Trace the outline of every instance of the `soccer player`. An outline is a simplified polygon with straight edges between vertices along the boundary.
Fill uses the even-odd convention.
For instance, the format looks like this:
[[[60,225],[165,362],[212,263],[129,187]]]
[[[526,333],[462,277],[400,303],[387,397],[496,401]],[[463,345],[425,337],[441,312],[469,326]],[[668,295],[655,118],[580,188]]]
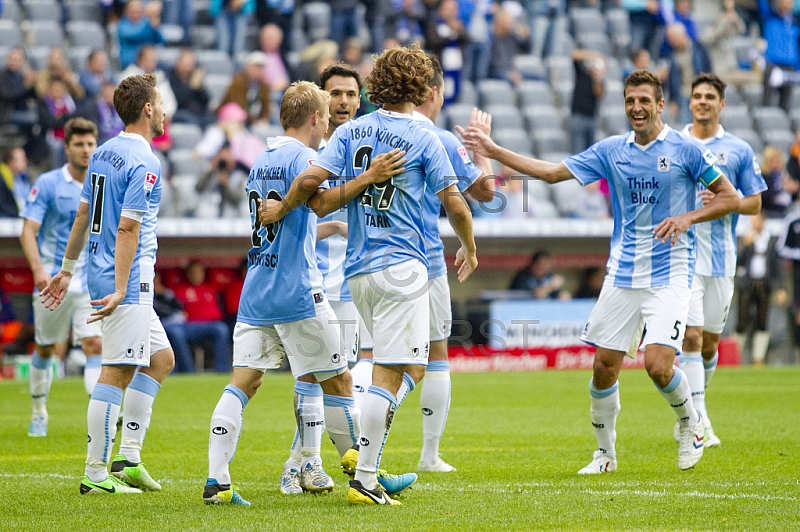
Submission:
[[[155,256],[157,247],[156,222],[162,192],[161,165],[150,146],[153,137],[163,135],[165,114],[154,74],[144,74],[125,78],[114,92],[114,104],[126,130],[100,146],[91,157],[79,206],[59,272],[41,293],[46,308],[55,309],[63,302],[88,235],[88,289],[95,309],[88,320],[89,324],[100,321],[103,337],[102,369],[88,406],[88,448],[85,473],[80,485],[80,493],[139,493],[143,490],[157,491],[162,488],[149,474],[141,462],[140,454],[155,397],[163,381],[174,367],[174,356],[163,328],[152,306]],[[125,399],[120,448],[108,473],[107,468],[116,433],[116,423],[125,390]]]
[[[661,121],[664,104],[661,81],[648,70],[636,70],[627,77],[624,84],[625,110],[633,132],[610,137],[558,164],[527,158],[497,146],[484,134],[472,127],[467,133],[466,145],[520,172],[554,184],[574,178],[584,185],[607,177],[610,189],[615,221],[606,278],[598,302],[590,315],[582,335],[582,340],[596,347],[593,377],[589,387],[591,399],[591,420],[598,443],[593,459],[579,474],[612,472],[617,468],[615,423],[620,409],[618,376],[623,359],[642,319],[647,331],[644,339],[645,367],[652,380],[677,415],[680,426],[679,469],[692,468],[702,458],[705,427],[702,414],[694,407],[687,377],[673,363],[676,352],[681,348],[687,317],[695,259],[693,224],[718,218],[738,208],[739,202],[735,189],[715,165],[716,157],[697,142],[684,137]],[[696,185],[698,180],[716,195],[702,208],[694,210]]]
[[[224,390],[212,416],[209,444],[209,473],[203,496],[207,504],[250,505],[232,488],[228,464],[234,455],[241,428],[242,412],[261,384],[265,370],[278,368],[287,354],[295,379],[312,374],[325,394],[339,401],[340,408],[352,394],[351,382],[347,377],[347,359],[342,355],[339,325],[327,299],[315,256],[316,220],[308,209],[298,209],[276,223],[261,225],[257,211],[260,199],[280,199],[314,162],[320,141],[328,127],[330,97],[311,82],[298,82],[287,89],[281,104],[280,119],[287,135],[267,140],[269,148],[257,158],[248,178],[247,191],[253,227],[252,248],[248,255],[248,267],[234,333],[234,367],[230,383]],[[323,471],[318,447],[315,455],[302,455],[302,486],[309,491],[328,491],[333,489],[333,480]],[[366,172],[353,182],[349,193],[354,197],[376,180],[391,176],[402,163],[401,154],[397,153],[377,160],[372,172]],[[334,432],[358,432],[358,412],[350,420],[344,413],[329,416],[328,425],[336,425]],[[333,205],[333,201],[321,200],[314,203],[322,217],[332,211],[324,211],[324,205]],[[321,198],[333,191],[315,192]]]
[[[470,213],[452,178],[454,171],[439,138],[411,117],[414,107],[425,102],[430,94],[428,83],[434,73],[430,60],[421,49],[394,47],[377,57],[374,68],[366,81],[372,103],[384,106],[378,111],[338,126],[321,156],[300,180],[296,180],[284,200],[263,202],[261,215],[262,223],[276,222],[304,203],[322,182],[332,175],[348,176],[343,184],[331,191],[338,202],[332,208],[348,204],[348,245],[344,273],[358,310],[374,340],[372,384],[363,403],[357,463],[348,494],[350,504],[399,504],[380,489],[377,477],[381,451],[388,435],[405,369],[408,364],[425,364],[428,356],[429,303],[427,289],[427,258],[424,246],[422,204],[426,187],[437,193],[462,244],[456,259],[460,282],[466,281],[477,266]],[[376,155],[392,152],[401,147],[407,158],[402,173],[369,187],[359,198],[351,193],[361,174],[375,164]]]
[[[435,193],[425,193],[423,208],[425,245],[428,261],[430,316],[429,330],[430,350],[428,365],[409,365],[397,395],[398,406],[425,376],[420,396],[423,427],[423,444],[417,471],[436,472],[452,472],[456,469],[439,457],[439,445],[445,426],[450,404],[451,390],[447,343],[451,331],[452,319],[450,296],[444,253],[444,246],[439,234],[438,224],[441,203]],[[441,65],[435,55],[429,55],[435,73],[429,83],[431,93],[427,100],[416,108],[412,115],[423,127],[432,131],[438,136],[444,147],[458,179],[457,187],[479,202],[491,201],[494,196],[494,182],[490,161],[477,154],[475,163],[470,159],[465,148],[453,133],[435,126],[434,122],[440,113],[444,99],[444,80]],[[491,116],[474,108],[469,125],[479,127],[489,136],[491,130]],[[371,363],[372,343],[368,334],[363,334],[362,341],[362,361],[358,364]],[[366,390],[370,383],[361,381],[361,388]]]
[[[67,164],[40,176],[30,194],[26,205],[20,215],[24,219],[20,242],[33,274],[35,287],[33,299],[36,351],[33,356],[29,377],[29,385],[33,410],[28,435],[34,437],[47,436],[48,418],[46,404],[52,379],[50,360],[55,351],[55,344],[68,341],[71,326],[73,330],[73,341],[80,341],[87,358],[84,374],[84,386],[90,396],[100,374],[101,336],[100,323],[86,323],[92,311],[87,287],[86,253],[81,251],[74,276],[61,306],[54,312],[47,311],[38,294],[60,270],[71,227],[80,203],[80,197],[90,158],[96,147],[97,129],[93,122],[80,118],[72,118],[64,125]]]
[[[717,165],[741,194],[740,206],[737,210],[719,219],[696,226],[697,244],[696,274],[691,285],[691,297],[686,331],[679,365],[688,379],[695,407],[705,416],[705,447],[720,446],[720,440],[715,434],[706,410],[705,391],[717,366],[719,340],[727,319],[734,290],[734,278],[736,271],[737,242],[735,233],[739,214],[758,214],[761,209],[761,194],[767,187],[752,149],[747,143],[726,131],[719,125],[720,113],[725,107],[725,83],[717,75],[704,73],[694,77],[690,101],[693,123],[684,127],[683,134],[697,139],[717,156]],[[713,199],[713,193],[698,183],[697,209]]]

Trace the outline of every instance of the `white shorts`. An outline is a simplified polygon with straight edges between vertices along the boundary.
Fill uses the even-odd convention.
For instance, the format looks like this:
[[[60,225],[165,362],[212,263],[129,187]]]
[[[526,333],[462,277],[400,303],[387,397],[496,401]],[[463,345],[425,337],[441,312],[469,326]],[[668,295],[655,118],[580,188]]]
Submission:
[[[317,316],[284,324],[266,325],[249,325],[237,321],[233,334],[233,367],[242,367],[262,371],[279,368],[285,355],[287,355],[294,379],[314,373],[320,381],[344,372],[347,367],[347,358],[342,356],[340,327],[337,318],[328,302],[324,300],[315,305]]]
[[[442,341],[447,339],[451,336],[452,318],[450,291],[447,275],[442,275],[429,281],[430,318],[429,331],[429,338],[431,342]]]
[[[355,363],[358,357],[359,347],[360,317],[355,304],[351,301],[329,301],[333,311],[339,324],[342,337],[341,342],[342,348],[349,363]]]
[[[673,347],[677,351],[681,351],[687,319],[690,295],[690,289],[686,287],[670,286],[640,289],[631,289],[614,287],[612,282],[606,278],[597,303],[590,314],[581,337],[582,341],[603,348],[625,352],[629,351],[635,332],[643,319],[646,331],[642,346],[657,344]]]
[[[374,345],[373,340],[371,334],[367,329],[365,323],[359,312],[359,349],[372,351]]]
[[[69,338],[70,326],[73,331],[72,338],[74,344],[84,338],[93,337],[98,337],[102,335],[100,323],[96,322],[90,324],[86,323],[93,310],[90,303],[91,299],[88,293],[72,292],[68,291],[62,302],[56,310],[52,311],[44,306],[38,293],[33,295],[33,304],[35,335],[35,341],[37,345],[44,346],[66,342]]]
[[[419,260],[413,259],[389,267],[381,271],[354,276],[347,280],[354,300],[373,342],[373,359],[377,364],[386,365],[427,364],[429,348],[429,306],[427,269]]]
[[[171,347],[159,318],[151,305],[130,304],[117,307],[111,315],[101,320],[103,338],[102,365],[133,365],[149,367],[151,355],[160,351]]]
[[[695,275],[692,286],[687,326],[702,326],[704,330],[714,334],[721,334],[726,323],[734,291],[734,277],[716,277]]]

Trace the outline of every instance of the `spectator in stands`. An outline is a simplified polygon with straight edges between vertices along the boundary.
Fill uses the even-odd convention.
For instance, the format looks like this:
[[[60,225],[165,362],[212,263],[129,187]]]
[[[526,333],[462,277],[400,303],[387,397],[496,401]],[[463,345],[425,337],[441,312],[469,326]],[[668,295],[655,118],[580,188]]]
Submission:
[[[776,239],[771,237],[765,227],[766,215],[762,213],[750,216],[751,230],[743,239],[743,245],[737,257],[736,286],[739,295],[738,310],[738,317],[735,336],[742,351],[752,322],[751,311],[754,305],[756,309],[755,329],[752,340],[751,359],[754,366],[762,366],[768,349],[770,335],[768,327],[768,319],[773,288],[777,288],[776,303],[781,306],[785,304],[787,295],[784,286],[784,275],[783,268],[775,247]]]
[[[777,0],[774,10],[770,5],[768,0],[758,0],[762,21],[763,36],[767,43],[767,47],[764,53],[766,62],[763,79],[764,94],[763,99],[763,105],[767,106],[774,105],[776,90],[771,87],[769,80],[773,70],[777,67],[783,70],[795,71],[800,61],[800,49],[797,44],[800,36],[800,27],[794,20],[792,12],[793,0]],[[777,89],[779,104],[786,112],[790,112],[792,84],[784,84]]]
[[[757,29],[756,35],[762,36],[762,24],[760,18],[759,6],[757,0],[734,0],[735,8],[736,11],[745,24],[745,33],[750,36],[753,32],[754,25]]]
[[[578,290],[574,293],[574,298],[578,299],[589,298],[597,299],[598,298],[604,282],[606,272],[604,268],[595,266],[584,270]]]
[[[512,60],[517,51],[516,47],[517,43],[515,30],[516,22],[510,12],[503,10],[499,10],[494,13],[495,24],[492,28],[493,11],[495,6],[493,0],[460,0],[459,4],[461,20],[465,23],[469,39],[464,51],[465,60],[464,73],[466,78],[475,84],[480,80],[489,77],[491,60],[495,57],[494,49],[497,38],[511,37],[511,39],[499,48],[504,50],[509,49]],[[497,24],[497,20],[501,15],[507,18],[506,14],[511,16],[511,20],[503,22],[500,28]],[[507,71],[513,70],[513,62],[509,68],[501,67]]]
[[[658,0],[621,0],[621,7],[628,11],[630,20],[631,34],[631,50],[645,49],[649,51],[652,57],[655,47],[655,52],[660,51],[660,42],[656,43],[657,27],[657,21],[660,16],[660,6]]]
[[[114,81],[114,76],[108,65],[108,57],[105,51],[101,49],[96,49],[91,52],[87,59],[87,66],[79,73],[79,82],[84,89],[87,99],[93,98],[99,94],[106,83]]]
[[[210,13],[215,20],[215,26],[217,34],[217,49],[226,52],[232,58],[245,51],[245,44],[248,23],[256,7],[256,0],[211,0]]]
[[[533,35],[532,43],[533,45],[533,53],[543,58],[546,58],[557,53],[556,49],[558,28],[558,22],[565,14],[567,10],[567,2],[564,0],[534,0],[529,3],[528,13],[532,21]]]
[[[180,26],[183,31],[183,36],[181,42],[182,45],[187,46],[191,45],[191,28],[194,23],[195,17],[195,12],[193,4],[193,0],[164,0],[164,21],[168,24]]]
[[[72,70],[68,63],[63,49],[59,47],[53,47],[50,51],[45,67],[36,73],[35,89],[38,97],[42,98],[47,91],[52,78],[57,77],[64,81],[70,96],[77,102],[83,99],[85,95],[85,91],[81,85],[78,77]]]
[[[160,25],[160,2],[152,2],[148,3],[147,18],[145,14],[145,8],[141,0],[130,0],[125,6],[124,15],[120,20],[117,28],[119,44],[119,58],[120,68],[124,70],[136,61],[139,48],[144,45],[155,45],[163,43],[163,38],[158,29]]]
[[[488,67],[489,77],[496,79],[505,79],[516,85],[524,78],[515,67],[514,59],[520,52],[529,48],[530,34],[527,25],[518,23],[512,13],[501,8],[495,15],[490,47],[491,52]],[[473,61],[478,61],[478,57],[473,57]],[[474,52],[478,55],[483,52]]]
[[[406,46],[412,42],[420,42],[423,38],[424,10],[420,0],[391,0],[391,8],[387,17],[386,24],[386,34],[394,36],[397,40],[399,45]],[[377,45],[373,42],[373,49]]]
[[[345,40],[358,35],[358,21],[356,9],[359,3],[358,0],[329,0],[331,12],[331,25],[330,38],[340,46],[344,44]]]
[[[224,316],[218,299],[219,295],[215,289],[206,280],[206,270],[204,265],[196,260],[192,260],[187,267],[186,274],[189,285],[177,287],[175,293],[178,299],[184,306],[187,318],[185,326],[186,338],[189,343],[210,342],[213,350],[214,372],[230,372],[232,361],[231,351],[232,347],[231,332],[223,320]]]
[[[680,125],[692,123],[692,117],[689,107],[689,101],[691,94],[691,81],[698,74],[712,71],[709,57],[707,52],[701,43],[692,41],[688,36],[685,26],[679,23],[673,23],[668,26],[666,32],[666,39],[672,47],[673,51],[669,61],[668,79],[665,88],[669,98],[669,107],[672,115]]]
[[[445,106],[455,101],[460,91],[460,83],[463,64],[463,50],[468,41],[468,35],[458,11],[459,7],[457,0],[442,0],[434,17],[429,18],[425,31],[426,46],[439,57],[442,65],[446,88],[444,102]]]
[[[271,89],[277,91],[284,91],[288,86],[290,82],[290,77],[283,54],[281,52],[283,37],[283,33],[280,27],[275,24],[267,24],[261,29],[260,36],[260,42],[261,50],[265,55],[264,80]]]
[[[699,37],[696,24],[691,11],[692,5],[692,0],[675,0],[674,5],[674,9],[672,13],[672,23],[682,24],[686,31],[688,38],[692,41],[698,41]],[[673,49],[671,44],[667,38],[662,43],[660,57],[665,58],[671,56]]]
[[[259,26],[263,27],[269,24],[276,24],[282,31],[283,39],[280,46],[280,52],[285,59],[292,49],[293,15],[295,7],[295,0],[262,0],[257,2],[256,13],[257,21]]]
[[[12,123],[25,129],[26,133],[30,134],[30,128],[39,121],[36,109],[36,96],[34,88],[36,74],[26,62],[23,49],[14,47],[10,50],[6,58],[6,66],[0,73],[0,123]]]
[[[787,164],[787,171],[792,179],[796,182],[800,183],[800,128],[797,128],[795,141],[790,148],[789,157]]]
[[[245,124],[247,113],[236,102],[229,102],[221,107],[218,112],[218,123],[208,128],[201,140],[195,148],[195,155],[209,161],[209,171],[214,170],[218,164],[214,159],[224,147],[229,148],[233,159],[247,168],[251,168],[256,158],[266,147],[264,141],[246,129]]]
[[[800,209],[793,209],[783,221],[783,230],[776,244],[776,249],[779,256],[791,263],[793,291],[790,322],[793,330],[794,352],[796,362],[800,353]]]
[[[375,53],[379,53],[386,38],[386,25],[388,16],[391,9],[390,3],[395,0],[362,0],[362,4],[365,6],[364,21],[370,36],[370,45],[368,49]]]
[[[336,63],[339,53],[339,46],[333,40],[321,40],[307,46],[301,53],[300,63],[297,68],[294,76],[295,80],[307,80],[319,82],[319,77],[322,71],[330,65]]]
[[[271,102],[270,87],[264,81],[264,68],[266,61],[265,53],[256,50],[247,55],[244,69],[235,74],[220,104],[220,109],[226,104],[231,102],[236,103],[248,112],[248,124],[261,123],[267,123],[269,119]]]
[[[13,193],[13,175],[10,184],[5,175],[2,171],[2,165],[0,165],[0,218],[17,218],[19,211]]]
[[[530,217],[534,217],[535,213],[529,197],[526,176],[521,176],[509,168],[504,166],[500,176],[501,180],[496,187],[498,199],[488,204],[487,211],[499,210],[502,217],[508,219],[518,220]]]
[[[351,37],[346,39],[342,48],[341,49],[341,60],[346,63],[357,69],[364,60],[366,49],[365,43],[359,37]]]
[[[554,261],[550,252],[545,249],[534,252],[528,265],[518,272],[513,279],[509,288],[511,290],[523,290],[529,292],[534,299],[556,299],[567,300],[571,298],[570,294],[563,289],[564,277],[553,272]]]
[[[163,107],[168,119],[173,117],[177,109],[177,101],[167,76],[162,70],[158,69],[158,53],[156,47],[151,45],[144,45],[138,50],[136,63],[129,65],[120,75],[119,79],[121,80],[133,75],[138,75],[146,73],[155,73],[157,80],[157,88],[161,94]]]
[[[580,153],[596,142],[597,122],[597,114],[600,102],[604,93],[604,79],[607,68],[607,59],[602,53],[585,49],[574,49],[572,56],[575,73],[575,82],[572,99],[570,123],[573,153]]]
[[[774,146],[767,146],[763,149],[761,161],[761,170],[768,187],[762,194],[762,210],[768,218],[783,218],[797,193],[800,188],[800,182],[794,180],[786,171],[785,159],[781,150]]]
[[[244,191],[250,168],[235,160],[229,144],[225,144],[211,161],[210,169],[200,176],[195,187],[199,195],[197,204],[200,208],[189,214],[207,219],[211,217],[228,218],[235,218],[247,215],[248,207]]]
[[[189,48],[183,48],[180,53],[173,69],[168,76],[169,84],[175,96],[177,107],[172,121],[195,124],[204,129],[212,122],[213,118],[208,109],[210,97],[204,85],[205,72],[203,68],[197,66],[194,52]]]
[[[66,155],[64,151],[64,126],[69,119],[75,116],[77,106],[75,101],[68,91],[68,84],[64,79],[55,76],[50,78],[48,87],[39,104],[39,120],[46,139],[47,144],[50,150],[50,158],[54,166],[60,166],[66,163]]]
[[[29,195],[33,187],[33,183],[28,174],[28,161],[24,150],[19,147],[9,147],[2,150],[2,162],[0,162],[0,175],[5,183],[12,193],[18,209],[21,210],[24,206]]]
[[[191,349],[186,332],[186,323],[187,319],[183,304],[176,296],[174,291],[164,286],[161,279],[161,273],[157,269],[153,284],[153,308],[160,319],[175,355],[175,372],[186,373],[192,373],[196,371]]]
[[[98,128],[98,136],[97,141],[99,145],[116,136],[124,129],[124,124],[118,114],[114,105],[113,96],[116,86],[113,81],[107,80],[103,85],[98,95],[91,99],[86,99],[77,114],[94,122]]]

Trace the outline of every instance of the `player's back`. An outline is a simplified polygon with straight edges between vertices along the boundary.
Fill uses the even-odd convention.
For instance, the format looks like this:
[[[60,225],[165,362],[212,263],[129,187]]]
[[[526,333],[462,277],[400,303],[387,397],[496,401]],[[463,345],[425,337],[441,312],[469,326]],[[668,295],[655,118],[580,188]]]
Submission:
[[[123,132],[101,145],[91,157],[81,197],[90,207],[88,256],[89,293],[94,300],[114,292],[115,256],[118,230],[123,210],[133,211],[141,217],[138,246],[132,264],[126,296],[121,304],[146,304],[152,302],[152,285],[157,246],[156,231],[157,218],[162,191],[161,164],[148,143],[142,136]]]
[[[426,186],[436,193],[454,182],[452,166],[437,136],[424,128],[410,115],[381,110],[339,126],[316,164],[335,174],[352,178],[367,170],[372,159],[376,156],[396,148],[406,151],[405,171],[388,181],[368,187],[366,191],[348,205],[348,246],[344,277],[378,271],[407,260],[418,259],[428,267],[423,234],[423,202]]]
[[[315,316],[314,304],[324,298],[323,280],[316,263],[315,249],[317,216],[304,206],[295,209],[276,223],[263,227],[258,220],[258,200],[271,199],[280,200],[285,197],[293,181],[302,176],[316,158],[316,152],[296,139],[283,136],[268,139],[268,147],[256,160],[247,180],[246,191],[250,207],[252,232],[251,239],[252,247],[248,254],[248,270],[243,287],[237,321],[251,325],[268,325],[293,322]]]

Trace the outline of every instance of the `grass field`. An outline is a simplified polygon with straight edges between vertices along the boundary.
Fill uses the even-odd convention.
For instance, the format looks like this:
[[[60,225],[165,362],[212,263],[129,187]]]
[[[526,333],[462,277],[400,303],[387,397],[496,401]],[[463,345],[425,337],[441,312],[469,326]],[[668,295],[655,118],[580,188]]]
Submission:
[[[207,375],[169,378],[158,397],[143,456],[151,474],[162,482],[163,492],[120,497],[79,496],[78,487],[85,456],[85,414],[87,399],[80,379],[55,381],[49,399],[50,427],[47,439],[28,439],[29,405],[26,382],[0,381],[0,488],[5,497],[0,510],[0,529],[9,530],[353,530],[607,530],[630,529],[685,530],[799,530],[800,521],[800,368],[728,369],[718,370],[709,395],[710,414],[723,446],[708,451],[695,469],[681,472],[677,467],[677,445],[671,438],[674,415],[642,370],[624,370],[621,377],[622,410],[618,423],[618,472],[581,478],[574,473],[590,461],[595,442],[588,416],[588,371],[453,375],[453,400],[442,449],[445,459],[459,468],[452,474],[423,473],[415,487],[401,496],[402,507],[347,507],[345,476],[337,471],[338,459],[326,436],[322,456],[337,484],[332,495],[287,497],[279,494],[277,484],[293,433],[292,383],[288,374],[268,375],[258,395],[246,409],[243,433],[231,471],[241,493],[254,504],[251,508],[204,506],[200,498],[207,473],[207,447],[210,416],[228,377]],[[382,465],[395,472],[416,470],[421,437],[418,391],[413,393],[397,414]]]

